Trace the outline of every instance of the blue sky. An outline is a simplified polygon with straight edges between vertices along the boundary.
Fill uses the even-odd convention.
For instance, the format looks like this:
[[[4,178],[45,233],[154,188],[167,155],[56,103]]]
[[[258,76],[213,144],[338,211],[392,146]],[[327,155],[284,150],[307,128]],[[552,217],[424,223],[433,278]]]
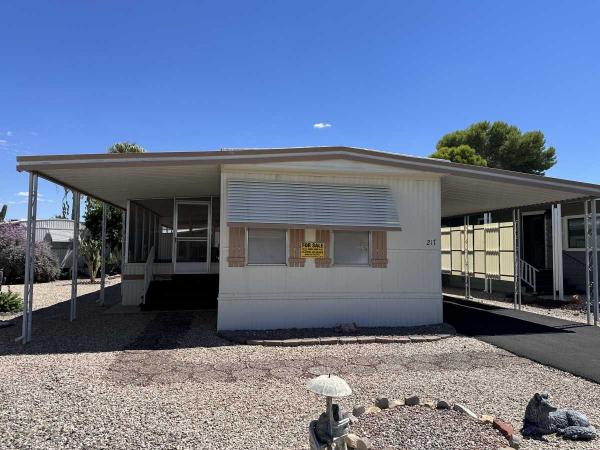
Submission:
[[[600,2],[502,1],[305,1],[38,1],[2,1],[0,8],[0,204],[9,203],[9,218],[25,217],[26,176],[15,172],[15,155],[104,152],[111,143],[123,140],[135,141],[151,151],[216,149],[224,147],[343,145],[372,148],[416,155],[429,155],[443,134],[481,120],[504,120],[525,130],[541,129],[550,145],[557,147],[559,163],[548,175],[600,183],[600,53]],[[61,189],[43,182],[38,217],[52,216],[60,212]],[[331,123],[331,127],[313,128],[314,123]]]

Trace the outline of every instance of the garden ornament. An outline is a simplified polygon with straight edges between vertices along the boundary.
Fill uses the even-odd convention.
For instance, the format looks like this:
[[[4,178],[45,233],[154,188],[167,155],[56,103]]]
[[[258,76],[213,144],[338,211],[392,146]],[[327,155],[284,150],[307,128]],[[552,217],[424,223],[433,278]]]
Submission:
[[[340,450],[346,450],[345,436],[349,433],[349,418],[345,418],[338,404],[333,404],[333,398],[347,396],[352,394],[352,390],[345,380],[336,376],[330,375],[322,375],[311,380],[307,384],[308,390],[326,398],[326,412],[322,413],[318,420],[313,420],[309,427],[310,438],[309,436],[311,450],[333,449]]]
[[[566,439],[579,440],[589,440],[594,439],[598,436],[596,430],[590,423],[586,416],[578,411],[566,409],[558,409],[550,404],[548,392],[536,393],[529,402],[526,408],[523,424],[522,434],[525,436],[535,437],[555,433],[562,436]]]

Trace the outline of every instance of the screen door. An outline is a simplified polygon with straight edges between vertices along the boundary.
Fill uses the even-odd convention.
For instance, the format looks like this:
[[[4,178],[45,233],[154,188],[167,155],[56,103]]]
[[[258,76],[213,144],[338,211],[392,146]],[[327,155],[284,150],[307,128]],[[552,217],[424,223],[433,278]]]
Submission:
[[[177,201],[175,206],[174,235],[173,255],[174,269],[175,273],[204,273],[208,272],[210,257],[211,215],[210,206],[210,202],[181,201]]]

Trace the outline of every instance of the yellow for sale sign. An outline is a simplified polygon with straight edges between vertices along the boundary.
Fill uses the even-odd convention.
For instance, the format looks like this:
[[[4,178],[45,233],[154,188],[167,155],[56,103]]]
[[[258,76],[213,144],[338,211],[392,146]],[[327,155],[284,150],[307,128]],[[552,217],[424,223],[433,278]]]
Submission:
[[[301,258],[321,258],[325,257],[325,251],[323,243],[315,242],[301,242]]]

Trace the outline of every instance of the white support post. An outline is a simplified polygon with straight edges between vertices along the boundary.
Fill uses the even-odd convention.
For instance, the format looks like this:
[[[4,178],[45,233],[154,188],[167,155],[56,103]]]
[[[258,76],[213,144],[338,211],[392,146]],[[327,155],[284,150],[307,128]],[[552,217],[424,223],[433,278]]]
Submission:
[[[599,277],[598,254],[598,243],[597,210],[597,204],[596,206],[597,199],[593,199],[591,202],[591,241],[592,253],[593,269],[592,276],[593,290],[592,290],[594,310],[594,325],[597,325],[599,313]]]
[[[562,242],[562,217],[561,206],[560,204],[552,205],[551,211],[552,213],[552,238],[553,260],[553,296],[554,300],[564,301],[563,260],[562,251],[563,247]]]
[[[27,232],[26,230],[27,239],[25,251],[24,291],[24,300],[22,320],[22,335],[16,339],[24,344],[31,341],[32,314],[33,306],[33,293],[35,270],[35,237],[37,204],[37,199],[38,177],[37,173],[31,172],[29,176],[28,208],[27,217]]]
[[[513,243],[514,265],[514,291],[513,308],[521,310],[521,257],[520,253],[521,239],[521,211],[518,209],[513,209],[513,235],[514,239]]]
[[[102,206],[101,245],[101,277],[100,294],[99,301],[100,305],[104,305],[105,297],[106,266],[106,235],[107,205],[103,201]]]
[[[76,320],[76,310],[77,288],[78,269],[79,249],[80,207],[80,193],[73,190],[73,211],[74,225],[73,232],[72,255],[72,279],[70,309],[70,321]]]
[[[590,200],[584,200],[584,224],[585,246],[585,274],[586,296],[586,317],[587,325],[591,325],[591,276],[590,271],[593,264],[591,257],[591,237],[590,233],[591,227],[590,220],[591,220],[589,211],[590,209]]]
[[[469,255],[469,217],[465,215],[464,220],[463,245],[464,249],[464,271],[465,277],[464,281],[465,285],[465,300],[471,300],[471,282],[470,278]]]
[[[131,219],[131,203],[128,199],[127,204],[127,210],[123,213],[125,217],[122,223],[122,232],[124,232],[122,239],[123,255],[123,261],[122,274],[124,273],[124,269],[125,265],[129,262],[129,254]]]
[[[484,292],[491,294],[492,292],[492,279],[487,276],[488,272],[487,267],[485,269],[484,288]],[[484,224],[490,224],[492,223],[492,219],[491,212],[486,212],[488,213],[484,213]],[[484,262],[487,263],[487,258],[485,258],[485,252],[484,254]],[[484,232],[484,240],[486,235]]]

